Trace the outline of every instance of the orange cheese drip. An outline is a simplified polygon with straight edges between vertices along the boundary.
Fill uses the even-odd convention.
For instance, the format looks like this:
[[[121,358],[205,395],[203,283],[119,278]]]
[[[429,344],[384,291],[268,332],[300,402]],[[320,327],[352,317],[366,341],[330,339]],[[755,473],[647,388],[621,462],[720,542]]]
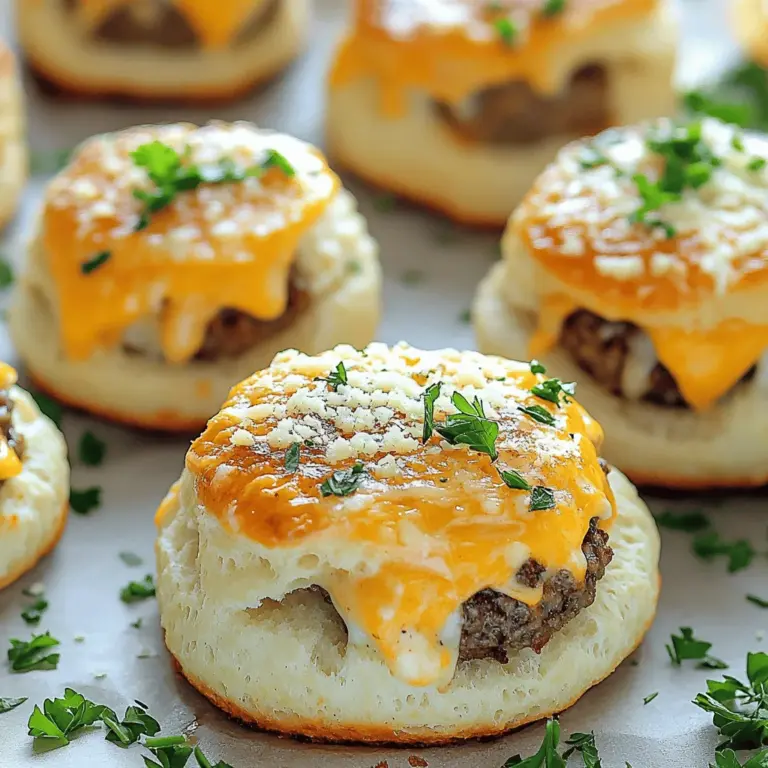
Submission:
[[[525,12],[533,15],[527,38],[518,45],[506,46],[495,27],[493,12],[487,11],[490,4],[468,0],[453,2],[453,6],[466,4],[471,18],[464,26],[436,29],[421,24],[411,34],[398,35],[386,28],[382,17],[390,0],[359,0],[355,28],[342,44],[331,74],[331,87],[342,86],[356,79],[373,77],[381,90],[381,109],[386,116],[397,117],[405,112],[408,89],[416,89],[428,93],[432,98],[456,104],[469,95],[493,85],[522,80],[544,94],[555,94],[559,87],[554,71],[562,44],[588,40],[600,27],[626,20],[641,19],[658,5],[658,0],[571,0],[568,11],[554,18],[542,18],[535,9]]]
[[[269,170],[255,187],[248,182],[231,182],[216,189],[229,194],[213,219],[205,214],[209,208],[204,185],[196,191],[179,193],[171,205],[152,216],[148,228],[133,232],[140,205],[133,197],[131,184],[121,188],[112,215],[91,217],[96,201],[112,193],[116,182],[100,171],[104,158],[95,145],[78,156],[57,182],[60,193],[50,195],[43,216],[42,239],[57,292],[63,350],[69,359],[86,359],[98,349],[118,344],[127,328],[143,318],[158,319],[161,349],[169,362],[185,362],[201,347],[209,322],[223,308],[234,308],[259,319],[270,320],[280,316],[287,306],[288,274],[302,235],[319,219],[338,187],[338,179],[319,158],[314,180],[324,179],[323,191],[309,197],[300,178],[289,179],[277,168]],[[82,265],[106,250],[110,255],[106,263],[84,275]],[[67,186],[75,188],[84,181],[90,194],[82,198],[68,193]],[[116,142],[117,151],[126,164],[129,146],[121,139]],[[222,224],[235,231],[230,238],[216,234]],[[195,232],[194,242],[184,238],[191,226]],[[87,217],[87,230],[83,232],[83,217]]]
[[[351,498],[321,497],[320,484],[331,472],[353,464],[328,465],[322,445],[302,446],[300,468],[295,474],[285,471],[285,450],[271,450],[263,439],[278,423],[272,416],[260,422],[241,422],[226,409],[213,418],[187,454],[186,467],[193,474],[198,501],[225,526],[270,548],[306,547],[315,552],[327,547],[358,552],[365,561],[378,564],[375,572],[363,576],[336,568],[322,584],[349,625],[363,631],[383,656],[393,673],[416,686],[450,681],[456,659],[441,643],[441,633],[464,601],[483,588],[491,587],[534,605],[542,595],[515,582],[516,569],[530,556],[551,570],[568,569],[580,581],[586,570],[581,545],[593,517],[602,518],[601,527],[610,527],[613,511],[613,495],[597,459],[603,432],[575,402],[556,410],[564,416],[556,428],[544,427],[519,413],[517,403],[542,405],[554,413],[556,408],[528,393],[519,401],[511,397],[499,415],[498,463],[494,466],[487,455],[462,449],[429,451],[440,443],[437,436],[413,452],[397,457],[403,469],[393,477],[369,479]],[[287,403],[283,389],[284,374],[271,371],[248,379],[232,391],[228,407]],[[533,484],[555,489],[556,508],[533,512],[528,510],[529,493],[510,489],[499,478],[497,468],[518,470]],[[404,660],[403,638],[418,638],[429,664],[413,671]],[[257,439],[252,447],[229,442],[235,428],[246,429]],[[517,371],[508,378],[527,390],[539,379],[532,374]],[[366,466],[371,468],[384,454],[364,457]],[[411,376],[422,384],[416,360]],[[386,431],[382,426],[369,430],[374,434]]]
[[[11,449],[6,439],[2,438],[0,441],[0,480],[6,480],[16,476],[22,472],[22,463],[15,451]],[[16,384],[17,376],[15,369],[5,363],[0,362],[0,389],[7,390]]]
[[[194,29],[197,36],[205,46],[213,48],[227,46],[258,9],[265,4],[262,0],[173,0],[173,4],[184,14]],[[103,22],[112,12],[121,7],[130,5],[136,0],[79,0],[79,18],[86,28],[94,28]],[[156,0],[160,11],[163,4],[162,0]]]

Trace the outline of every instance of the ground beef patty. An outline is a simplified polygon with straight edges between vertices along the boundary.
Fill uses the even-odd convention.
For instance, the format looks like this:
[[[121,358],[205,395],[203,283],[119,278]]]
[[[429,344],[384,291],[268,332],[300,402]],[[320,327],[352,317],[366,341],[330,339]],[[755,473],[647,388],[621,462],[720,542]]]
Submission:
[[[167,0],[137,0],[129,6],[118,6],[98,25],[94,29],[92,35],[95,40],[117,44],[140,45],[150,45],[174,49],[194,48],[200,44],[195,31],[183,13]],[[282,0],[272,0],[261,9],[253,13],[252,18],[245,23],[233,41],[235,45],[253,40],[273,19]],[[79,6],[79,0],[63,0],[65,7],[73,12]]]
[[[562,327],[559,343],[572,357],[577,364],[607,390],[619,398],[625,396],[623,378],[632,339],[644,332],[632,323],[608,321],[586,310],[578,310],[568,317]],[[657,363],[651,370],[645,391],[641,394],[640,399],[660,405],[674,407],[689,407],[672,375],[661,363]],[[746,381],[754,375],[756,369],[752,368],[741,380]]]
[[[237,357],[291,325],[299,315],[303,313],[309,304],[310,298],[308,294],[298,288],[292,281],[289,285],[289,292],[286,310],[279,318],[269,321],[259,320],[236,309],[223,309],[209,324],[203,344],[195,356],[195,360],[212,361]]]
[[[0,389],[0,432],[7,441],[11,449],[22,459],[24,448],[24,442],[23,437],[15,428],[12,421],[12,416],[14,405],[8,389]]]
[[[608,534],[597,527],[597,519],[593,519],[581,547],[588,564],[584,582],[579,584],[568,570],[559,571],[543,582],[543,597],[536,606],[528,606],[520,601],[491,589],[483,589],[463,604],[463,625],[459,656],[460,660],[491,658],[506,664],[509,652],[528,647],[539,652],[557,631],[594,602],[597,582],[603,575],[614,554],[608,544]],[[518,571],[517,580],[524,585],[533,588],[540,584],[545,568],[534,560],[528,560]]]
[[[471,114],[443,102],[436,102],[437,113],[461,138],[474,142],[490,144],[518,144],[533,143],[552,136],[567,135],[590,135],[598,133],[610,125],[612,121],[609,105],[609,83],[607,69],[601,65],[593,64],[581,68],[574,73],[566,89],[560,94],[553,96],[543,96],[535,91],[525,82],[517,81],[488,88],[473,95],[469,101]]]

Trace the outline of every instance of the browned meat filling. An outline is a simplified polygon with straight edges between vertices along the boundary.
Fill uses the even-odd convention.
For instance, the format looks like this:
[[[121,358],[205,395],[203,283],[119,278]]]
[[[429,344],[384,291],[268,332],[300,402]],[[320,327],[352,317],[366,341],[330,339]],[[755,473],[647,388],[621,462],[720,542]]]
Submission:
[[[624,396],[623,377],[632,338],[644,332],[632,323],[609,321],[586,310],[578,310],[569,316],[563,325],[559,341],[560,346],[567,350],[576,363],[608,391],[619,397]],[[658,362],[650,372],[647,388],[640,399],[660,405],[674,407],[689,407],[669,370]],[[741,380],[746,382],[755,374],[754,366]]]
[[[212,361],[236,357],[292,325],[296,318],[305,311],[310,301],[309,295],[290,283],[287,309],[279,318],[269,321],[262,321],[235,309],[223,309],[209,324],[203,345],[195,356],[196,360]]]
[[[24,450],[24,441],[23,437],[16,429],[13,424],[12,416],[14,404],[10,396],[10,391],[6,389],[0,389],[0,432],[7,441],[9,446],[17,455],[21,460]]]
[[[567,88],[560,95],[545,97],[536,92],[526,82],[518,81],[492,87],[471,96],[471,114],[465,116],[455,107],[442,102],[436,102],[438,114],[461,138],[473,142],[491,144],[516,144],[533,143],[552,136],[567,135],[590,135],[598,133],[612,124],[612,117],[609,105],[609,81],[606,67],[592,63],[574,73]]]
[[[199,40],[194,30],[183,13],[172,4],[163,0],[135,0],[133,4],[116,7],[93,31],[93,39],[114,44],[145,45],[176,49],[199,47]],[[237,44],[251,42],[267,27],[276,16],[281,0],[271,0],[265,7],[254,11],[253,15],[243,26],[233,42]],[[77,7],[80,0],[62,0],[67,10],[74,11]]]
[[[608,534],[597,527],[597,519],[593,519],[581,547],[588,564],[584,582],[579,584],[568,570],[561,570],[543,582],[543,597],[536,606],[528,606],[520,601],[491,589],[485,589],[477,593],[463,605],[463,624],[459,660],[491,658],[506,664],[509,651],[531,648],[538,653],[556,632],[594,602],[597,581],[603,577],[607,565],[611,562],[613,551],[608,545]],[[529,560],[518,570],[517,581],[531,588],[541,585],[545,568],[534,560]]]

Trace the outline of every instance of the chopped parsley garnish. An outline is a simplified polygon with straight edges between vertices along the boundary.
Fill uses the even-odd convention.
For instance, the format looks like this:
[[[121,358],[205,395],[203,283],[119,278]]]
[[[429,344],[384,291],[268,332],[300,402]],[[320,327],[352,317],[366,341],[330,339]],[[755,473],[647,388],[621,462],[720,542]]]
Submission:
[[[27,701],[27,697],[23,697],[21,698],[0,698],[0,714],[6,713],[13,710]]]
[[[333,495],[341,497],[350,495],[356,491],[362,483],[366,476],[363,463],[358,461],[349,469],[334,471],[320,486],[320,490],[323,497],[327,497]]]
[[[530,369],[532,373],[537,374],[546,374],[547,370],[545,366],[537,360],[534,359],[530,361]]]
[[[31,391],[30,393],[35,401],[41,413],[50,419],[57,427],[61,426],[63,415],[63,408],[61,404],[47,395],[41,392]]]
[[[152,575],[147,574],[143,580],[139,582],[135,581],[130,582],[120,590],[120,599],[125,603],[131,603],[154,597],[156,593],[156,590]]]
[[[13,638],[10,639],[11,647],[6,654],[11,667],[14,672],[26,672],[36,670],[49,670],[56,669],[60,658],[60,653],[50,653],[50,649],[60,645],[59,641],[47,632],[40,635],[33,635],[29,641],[24,641]]]
[[[337,391],[339,386],[348,384],[347,372],[343,362],[339,362],[336,367],[335,371],[330,373],[328,377],[317,377],[314,381],[324,381],[328,383],[334,391]]]
[[[603,153],[593,146],[586,145],[579,151],[579,163],[582,169],[588,170],[609,164],[609,159]]]
[[[45,699],[42,710],[36,705],[28,721],[29,735],[37,739],[51,739],[60,742],[57,746],[63,746],[69,743],[71,737],[83,729],[94,725],[106,716],[116,719],[115,713],[106,706],[93,703],[71,688],[66,688],[63,698]]]
[[[467,325],[471,323],[472,317],[470,309],[465,309],[460,313],[459,317],[459,321],[463,324]]]
[[[514,23],[509,18],[503,17],[494,20],[493,25],[502,42],[507,46],[513,46],[517,36],[517,29]]]
[[[762,750],[752,756],[747,758],[745,763],[741,763],[738,757],[732,749],[727,749],[716,753],[716,760],[715,764],[710,764],[710,768],[768,768],[768,750]]]
[[[79,456],[82,463],[88,466],[98,466],[103,462],[107,448],[106,443],[89,430],[81,436],[79,444]]]
[[[659,694],[658,692],[654,692],[643,698],[643,705],[647,705],[657,698]]]
[[[768,608],[768,599],[759,597],[759,596],[751,594],[747,594],[746,597],[747,601],[761,608]]]
[[[688,627],[680,628],[681,635],[671,635],[671,645],[667,643],[665,647],[673,664],[680,667],[684,660],[692,660],[699,661],[698,668],[721,669],[727,668],[727,664],[716,658],[709,656],[708,653],[712,646],[712,643],[695,638],[692,629]]]
[[[136,567],[142,564],[143,560],[140,556],[136,554],[131,552],[124,551],[119,553],[120,558],[124,564],[130,567]]]
[[[194,756],[198,764],[199,768],[232,768],[231,765],[223,761],[219,761],[213,765],[203,753],[199,746],[194,747]]]
[[[708,517],[701,512],[693,512],[677,513],[667,510],[655,518],[658,525],[669,529],[692,533],[707,529],[710,525],[710,521]]]
[[[526,490],[531,490],[531,486],[520,473],[515,470],[499,470],[499,474],[504,483],[511,489]]]
[[[49,606],[49,604],[41,594],[32,594],[26,591],[23,593],[29,597],[35,598],[34,602],[25,608],[21,615],[24,621],[30,625],[36,625],[40,622],[42,615]]]
[[[553,403],[559,407],[561,393],[565,398],[567,403],[567,395],[574,395],[576,383],[572,382],[563,383],[560,379],[552,378],[538,383],[531,388],[531,392],[538,397]]]
[[[422,442],[425,443],[431,438],[434,428],[434,405],[440,394],[442,383],[437,382],[427,387],[423,395],[424,405],[424,421],[422,437]]]
[[[541,12],[543,16],[548,17],[556,16],[564,11],[566,6],[566,0],[545,0],[545,2]]]
[[[136,621],[131,623],[130,625],[132,628],[139,629],[142,627],[143,622],[143,618],[139,617]]]
[[[725,740],[719,745],[719,749],[728,748],[736,750],[747,749],[756,749],[768,742],[768,653],[748,653],[746,668],[748,684],[726,675],[722,681],[707,680],[707,693],[699,693],[692,702],[703,710],[713,714],[713,723]]]
[[[541,486],[536,486],[531,490],[530,511],[542,511],[554,508],[556,504],[553,490],[547,487]]]
[[[4,257],[0,256],[0,289],[6,288],[13,284],[14,280],[14,275],[12,267],[8,261]]]
[[[685,107],[691,112],[698,115],[705,115],[725,122],[743,127],[749,126],[753,119],[753,111],[748,103],[732,103],[719,100],[711,97],[698,89],[684,94],[683,98]]]
[[[712,560],[719,556],[726,556],[728,560],[728,572],[733,573],[748,567],[754,559],[756,552],[749,541],[742,539],[732,542],[723,541],[718,533],[713,531],[701,534],[694,539],[692,547],[695,554],[705,560]]]
[[[143,744],[159,762],[143,756],[145,768],[185,768],[190,758],[194,756],[198,768],[233,768],[230,764],[220,760],[214,764],[207,758],[199,746],[192,747],[184,736],[155,737],[147,737]]]
[[[141,736],[153,737],[161,730],[158,722],[148,714],[146,705],[141,702],[136,701],[134,706],[129,706],[126,710],[123,720],[119,722],[108,714],[103,717],[103,721],[108,730],[106,740],[124,747],[137,742]]]
[[[558,748],[560,736],[560,727],[557,720],[551,719],[546,722],[545,734],[540,749],[533,755],[524,759],[519,755],[512,757],[505,762],[502,768],[566,768],[566,761],[558,754]]]
[[[534,405],[532,406],[519,406],[519,410],[538,422],[550,426],[555,426],[555,418],[545,407],[538,405]]]
[[[768,163],[768,159],[761,157],[753,157],[746,166],[749,171],[756,172],[764,169]]]
[[[569,739],[565,742],[570,748],[563,753],[563,759],[567,760],[573,753],[577,752],[581,755],[585,768],[602,768],[601,762],[595,740],[595,736],[593,732],[588,733],[573,733]]]
[[[98,508],[101,504],[101,497],[102,489],[98,485],[81,491],[74,489],[70,489],[70,507],[75,513],[85,515]]]
[[[287,448],[285,455],[285,467],[287,472],[292,473],[296,473],[298,470],[300,462],[300,452],[301,446],[299,442],[294,442]]]
[[[443,425],[434,428],[446,441],[453,445],[460,444],[467,445],[470,449],[489,455],[494,462],[498,456],[495,444],[499,431],[499,425],[485,416],[484,407],[481,401],[476,396],[471,404],[460,392],[454,392],[450,400],[460,413],[448,415]]]
[[[111,252],[106,250],[97,253],[91,258],[86,261],[81,263],[80,268],[82,274],[87,275],[104,265],[111,257]]]
[[[131,155],[135,165],[146,169],[148,177],[156,185],[154,190],[134,189],[133,196],[144,205],[134,231],[140,231],[149,226],[151,216],[169,206],[180,192],[196,189],[202,184],[218,184],[244,181],[247,177],[259,177],[271,168],[278,168],[289,178],[295,176],[295,169],[282,154],[270,148],[261,163],[242,170],[238,169],[230,158],[222,158],[214,169],[203,169],[189,161],[189,146],[183,154],[157,140],[140,145]]]

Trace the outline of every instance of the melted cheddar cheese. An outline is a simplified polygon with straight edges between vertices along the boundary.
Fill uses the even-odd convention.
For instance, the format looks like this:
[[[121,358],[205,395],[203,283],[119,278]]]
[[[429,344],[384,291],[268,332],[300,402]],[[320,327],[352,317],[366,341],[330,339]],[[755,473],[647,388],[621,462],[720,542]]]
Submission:
[[[203,45],[213,48],[228,46],[249,19],[267,4],[267,0],[216,0],[171,0],[172,4],[185,16]],[[116,10],[122,7],[138,4],[139,0],[78,0],[76,11],[78,22],[87,30],[96,28]],[[158,10],[163,6],[161,0],[156,0]]]
[[[0,437],[0,482],[16,476],[22,472],[22,463],[19,457],[11,447],[5,437]],[[8,391],[17,383],[17,373],[13,368],[5,363],[0,362],[0,390]]]
[[[768,348],[768,330],[761,293],[768,281],[768,176],[761,161],[768,158],[768,138],[740,133],[736,128],[708,119],[702,124],[702,141],[719,161],[708,181],[697,189],[685,188],[680,200],[663,204],[655,215],[673,229],[671,238],[663,230],[629,220],[643,201],[633,177],[638,173],[655,182],[663,169],[662,160],[645,142],[649,127],[612,130],[589,143],[581,142],[566,147],[540,178],[512,218],[512,229],[541,270],[541,292],[538,328],[531,341],[530,354],[540,356],[556,344],[563,320],[581,307],[612,321],[629,321],[641,327],[652,339],[658,358],[673,375],[687,401],[698,410],[711,406],[748,371]],[[595,168],[585,168],[582,161],[588,151],[590,160],[597,149],[607,161]],[[672,123],[663,120],[652,127],[654,131],[673,131]]]
[[[563,12],[550,17],[543,14],[544,0],[503,0],[497,3],[484,3],[477,0],[358,0],[354,28],[342,45],[331,74],[331,87],[340,86],[360,78],[374,77],[380,90],[382,111],[389,116],[399,116],[404,112],[409,88],[424,91],[435,99],[456,105],[471,94],[494,85],[522,80],[543,94],[556,94],[561,88],[560,58],[563,44],[578,45],[601,29],[613,24],[644,19],[659,5],[658,0],[569,0]],[[497,26],[509,21],[517,31],[511,44],[504,41]]]
[[[156,322],[163,354],[169,362],[186,362],[200,347],[211,319],[223,308],[237,309],[259,319],[270,320],[282,315],[287,305],[288,275],[301,237],[316,222],[338,190],[339,182],[316,149],[289,136],[261,131],[245,123],[229,125],[216,123],[200,128],[189,125],[143,127],[89,140],[77,153],[71,163],[49,186],[42,221],[41,239],[55,287],[63,350],[70,359],[85,359],[101,348],[119,344],[130,325],[149,318]],[[296,169],[293,178],[274,166],[261,176],[217,184],[202,184],[194,190],[179,192],[170,205],[152,215],[148,226],[136,232],[142,206],[134,192],[155,189],[144,168],[135,165],[130,153],[152,140],[163,142],[202,170],[214,172],[224,162],[242,170],[261,164],[271,149],[280,152]],[[83,267],[103,252],[109,255],[104,263],[89,271]]]
[[[250,538],[268,551],[293,550],[310,556],[318,564],[309,580],[327,590],[349,629],[350,642],[372,645],[379,651],[394,675],[414,686],[449,684],[458,658],[462,603],[484,588],[492,588],[534,606],[541,600],[543,590],[524,586],[515,579],[519,568],[532,557],[551,573],[566,569],[583,582],[586,564],[581,545],[593,517],[608,529],[615,513],[613,495],[597,458],[603,431],[573,400],[557,406],[533,395],[530,388],[542,379],[525,364],[456,351],[425,352],[401,344],[393,349],[375,343],[362,352],[344,346],[312,358],[296,352],[281,353],[270,367],[233,388],[229,400],[190,449],[185,464],[194,481],[197,502],[231,532]],[[482,401],[488,416],[499,423],[498,460],[460,445],[451,446],[436,433],[423,444],[424,390],[436,381],[443,384],[434,412],[438,427],[454,409],[450,397],[455,390]],[[517,470],[532,485],[553,489],[555,504],[550,510],[530,511],[531,492],[508,488],[500,478],[499,470]],[[334,472],[347,470],[361,461],[365,471],[360,486],[348,496],[322,495],[321,485]],[[541,405],[554,416],[554,425],[542,425],[519,410],[521,406]],[[335,390],[323,380],[343,360],[349,382]],[[298,470],[286,468],[287,449],[301,442]]]

